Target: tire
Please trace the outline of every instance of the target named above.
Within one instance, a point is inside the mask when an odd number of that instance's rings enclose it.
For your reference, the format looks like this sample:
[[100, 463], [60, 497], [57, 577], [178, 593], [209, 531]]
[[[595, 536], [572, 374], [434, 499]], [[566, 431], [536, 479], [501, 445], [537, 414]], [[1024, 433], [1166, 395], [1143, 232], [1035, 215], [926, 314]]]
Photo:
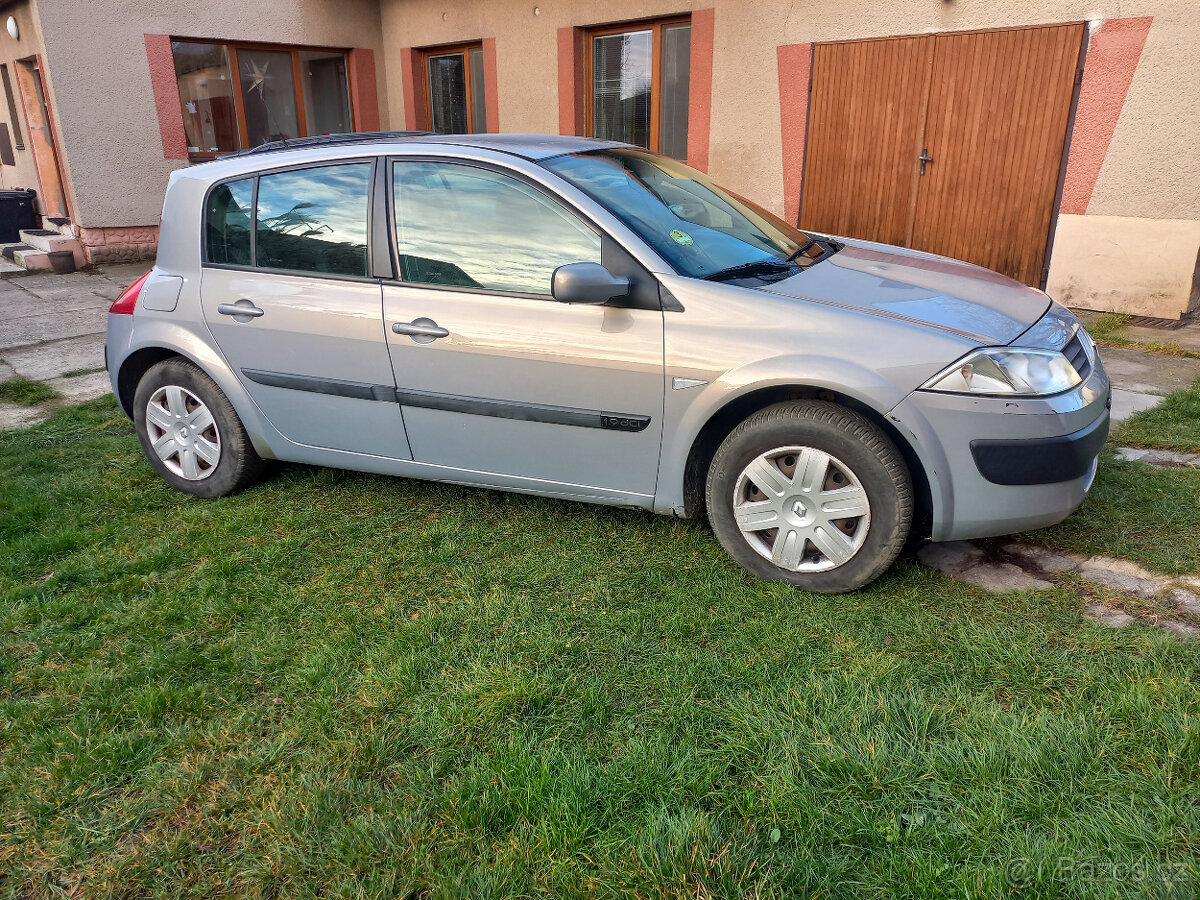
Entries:
[[137, 384], [133, 406], [135, 428], [146, 458], [168, 484], [182, 492], [205, 498], [221, 497], [243, 490], [259, 479], [265, 465], [254, 449], [244, 427], [228, 399], [207, 374], [191, 361], [176, 356], [152, 366]]
[[903, 458], [891, 440], [862, 416], [830, 402], [780, 403], [755, 413], [733, 430], [717, 450], [709, 469], [706, 491], [708, 518], [720, 544], [741, 567], [762, 579], [786, 582], [814, 593], [840, 593], [855, 590], [878, 578], [895, 560], [907, 540], [913, 516], [913, 494], [910, 474]]

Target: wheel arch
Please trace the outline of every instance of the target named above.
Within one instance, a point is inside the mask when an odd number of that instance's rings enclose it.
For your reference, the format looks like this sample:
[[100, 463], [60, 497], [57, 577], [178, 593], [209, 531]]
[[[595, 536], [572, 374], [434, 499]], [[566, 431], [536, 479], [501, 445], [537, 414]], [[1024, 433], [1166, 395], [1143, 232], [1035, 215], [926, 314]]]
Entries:
[[712, 413], [693, 439], [684, 468], [684, 515], [689, 518], [703, 509], [706, 479], [712, 460], [721, 443], [743, 421], [760, 410], [778, 403], [802, 400], [817, 400], [835, 403], [860, 415], [887, 435], [901, 453], [910, 472], [916, 504], [912, 525], [914, 537], [927, 537], [931, 529], [934, 504], [929, 477], [919, 456], [910, 442], [882, 412], [847, 393], [826, 387], [796, 382], [788, 384], [777, 384], [754, 389], [733, 398]]

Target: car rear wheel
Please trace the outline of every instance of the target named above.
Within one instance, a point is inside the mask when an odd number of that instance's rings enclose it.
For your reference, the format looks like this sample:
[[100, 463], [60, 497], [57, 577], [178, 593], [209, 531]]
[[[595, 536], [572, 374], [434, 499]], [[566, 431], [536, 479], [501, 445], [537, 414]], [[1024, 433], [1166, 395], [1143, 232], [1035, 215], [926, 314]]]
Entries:
[[213, 381], [196, 364], [181, 358], [172, 358], [159, 363], [149, 369], [138, 384], [134, 399], [135, 427], [145, 455], [161, 476], [177, 490], [208, 498], [223, 496], [244, 489], [260, 477], [263, 465], [231, 404]]
[[707, 485], [707, 507], [712, 528], [723, 547], [744, 569], [764, 579], [784, 581], [815, 592], [838, 593], [857, 589], [878, 577], [891, 565], [903, 547], [911, 525], [913, 501], [911, 479], [902, 456], [887, 436], [858, 414], [829, 402], [797, 402], [774, 405], [754, 414], [735, 429], [720, 446], [710, 467]]

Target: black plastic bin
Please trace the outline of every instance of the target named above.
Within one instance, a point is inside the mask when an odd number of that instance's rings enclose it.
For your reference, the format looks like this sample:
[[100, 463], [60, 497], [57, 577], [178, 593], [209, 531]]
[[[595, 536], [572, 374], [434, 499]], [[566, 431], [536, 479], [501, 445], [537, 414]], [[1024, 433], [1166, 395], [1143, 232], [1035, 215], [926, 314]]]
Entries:
[[23, 229], [35, 229], [39, 226], [35, 203], [36, 192], [30, 189], [19, 189], [17, 190], [0, 190], [0, 243], [11, 243], [20, 241], [19, 232]]

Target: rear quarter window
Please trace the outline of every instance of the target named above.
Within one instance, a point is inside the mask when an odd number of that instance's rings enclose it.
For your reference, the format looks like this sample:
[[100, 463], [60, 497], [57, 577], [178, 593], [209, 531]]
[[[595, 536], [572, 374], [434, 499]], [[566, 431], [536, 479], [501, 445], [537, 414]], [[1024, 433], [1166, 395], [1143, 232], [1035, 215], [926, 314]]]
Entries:
[[253, 177], [243, 180], [219, 185], [210, 192], [207, 203], [205, 235], [206, 247], [206, 261], [213, 264], [244, 266], [251, 266], [251, 236], [253, 205]]

